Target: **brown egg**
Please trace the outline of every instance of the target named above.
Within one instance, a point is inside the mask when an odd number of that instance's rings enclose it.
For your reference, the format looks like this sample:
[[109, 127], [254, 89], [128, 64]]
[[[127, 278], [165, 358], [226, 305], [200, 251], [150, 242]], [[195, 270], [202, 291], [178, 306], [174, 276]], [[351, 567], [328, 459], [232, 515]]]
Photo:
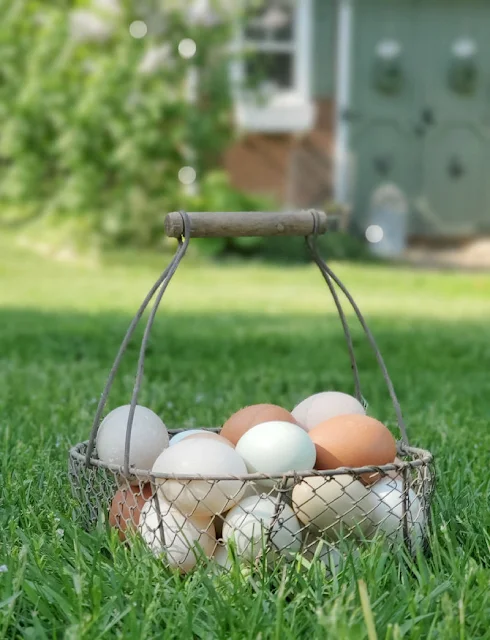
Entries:
[[124, 488], [119, 490], [115, 495], [112, 502], [109, 517], [109, 525], [119, 530], [119, 537], [123, 542], [126, 538], [125, 531], [130, 527], [136, 528], [138, 526], [141, 512], [144, 505], [152, 496], [152, 488], [150, 483], [146, 483], [141, 489], [138, 485]]
[[285, 409], [279, 406], [270, 404], [258, 404], [246, 407], [233, 414], [225, 423], [220, 433], [221, 435], [236, 445], [240, 438], [250, 429], [255, 426], [266, 422], [277, 421], [282, 421], [297, 424], [292, 414]]
[[[316, 446], [317, 456], [316, 468], [322, 470], [343, 467], [359, 467], [371, 465], [381, 465], [392, 463], [396, 456], [396, 441], [390, 431], [379, 421], [371, 417], [355, 414], [334, 417], [322, 423], [308, 433]], [[371, 484], [377, 480], [380, 474], [362, 474], [361, 480], [366, 484]]]
[[[363, 474], [361, 479], [364, 484], [368, 486], [375, 484], [380, 479], [385, 477], [389, 477], [395, 479], [402, 479], [404, 473], [399, 470], [392, 470], [384, 473], [384, 474], [376, 472], [371, 474]], [[397, 457], [392, 462], [399, 464], [403, 462], [402, 460]]]
[[224, 437], [216, 433], [212, 432], [206, 433], [198, 433], [187, 436], [186, 440], [196, 439], [198, 438], [211, 439], [215, 440], [234, 448], [234, 444]]

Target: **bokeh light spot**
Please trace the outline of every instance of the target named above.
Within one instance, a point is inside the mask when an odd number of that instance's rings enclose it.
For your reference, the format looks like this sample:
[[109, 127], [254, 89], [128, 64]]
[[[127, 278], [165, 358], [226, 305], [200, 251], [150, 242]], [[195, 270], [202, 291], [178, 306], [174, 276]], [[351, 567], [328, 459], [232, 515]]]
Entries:
[[195, 41], [189, 38], [181, 40], [178, 46], [178, 50], [181, 57], [187, 59], [191, 58], [195, 55], [197, 48]]
[[145, 22], [140, 20], [136, 20], [131, 23], [129, 27], [129, 31], [131, 36], [137, 39], [141, 39], [147, 34], [148, 30], [147, 26]]
[[180, 169], [178, 175], [179, 180], [182, 184], [189, 185], [193, 184], [196, 179], [196, 172], [194, 168], [189, 166], [185, 166]]
[[384, 236], [383, 228], [378, 225], [371, 225], [367, 227], [365, 233], [366, 239], [371, 243], [375, 244], [380, 242]]

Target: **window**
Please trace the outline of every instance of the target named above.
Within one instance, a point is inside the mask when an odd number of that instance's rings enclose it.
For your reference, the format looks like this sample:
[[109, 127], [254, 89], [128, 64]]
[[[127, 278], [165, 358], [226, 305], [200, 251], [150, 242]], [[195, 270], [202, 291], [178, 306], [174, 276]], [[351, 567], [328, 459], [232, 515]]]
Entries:
[[278, 132], [307, 131], [314, 125], [315, 109], [311, 97], [311, 88], [312, 14], [313, 0], [266, 0], [260, 3], [260, 7], [247, 12], [244, 26], [237, 30], [238, 60], [233, 63], [233, 76], [236, 95], [236, 116], [238, 125], [247, 131]]

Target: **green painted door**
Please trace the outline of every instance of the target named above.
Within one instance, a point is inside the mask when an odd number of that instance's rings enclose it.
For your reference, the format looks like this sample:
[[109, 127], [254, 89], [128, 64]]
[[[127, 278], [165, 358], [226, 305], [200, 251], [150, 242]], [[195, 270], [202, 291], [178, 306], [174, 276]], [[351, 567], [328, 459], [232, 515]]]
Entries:
[[394, 182], [404, 190], [410, 201], [410, 231], [415, 234], [450, 236], [475, 233], [485, 227], [490, 228], [490, 182], [487, 178], [490, 159], [490, 3], [485, 0], [358, 0], [355, 4], [352, 134], [355, 220], [362, 229], [367, 224], [370, 195], [379, 184], [387, 181]]

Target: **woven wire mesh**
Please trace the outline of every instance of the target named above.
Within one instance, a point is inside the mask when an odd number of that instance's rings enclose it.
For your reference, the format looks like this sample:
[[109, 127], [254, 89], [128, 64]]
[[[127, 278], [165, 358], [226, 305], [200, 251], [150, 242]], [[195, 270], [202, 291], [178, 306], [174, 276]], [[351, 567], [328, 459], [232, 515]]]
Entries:
[[[241, 476], [195, 476], [176, 477], [130, 467], [131, 432], [138, 395], [143, 376], [145, 353], [154, 318], [166, 288], [185, 254], [190, 238], [189, 216], [181, 211], [185, 233], [174, 258], [149, 292], [124, 337], [101, 397], [93, 423], [90, 439], [73, 447], [69, 455], [69, 473], [74, 496], [77, 504], [76, 517], [88, 531], [102, 521], [117, 529], [121, 540], [128, 542], [136, 533], [150, 549], [170, 566], [188, 573], [200, 560], [212, 558], [221, 566], [228, 567], [230, 562], [229, 548], [242, 560], [253, 562], [265, 555], [269, 558], [294, 557], [300, 552], [305, 559], [317, 557], [327, 565], [338, 564], [338, 552], [335, 546], [341, 539], [370, 543], [381, 535], [390, 544], [404, 543], [412, 553], [425, 546], [435, 479], [432, 455], [427, 451], [409, 446], [405, 424], [392, 382], [375, 341], [358, 307], [343, 284], [320, 257], [315, 244], [315, 232], [306, 238], [308, 247], [330, 291], [341, 320], [353, 372], [356, 399], [364, 403], [351, 334], [336, 288], [340, 289], [352, 306], [374, 352], [389, 391], [402, 437], [398, 445], [398, 462], [386, 465], [319, 471], [293, 472], [279, 476], [252, 474]], [[98, 460], [95, 443], [104, 408], [122, 357], [140, 319], [155, 293], [156, 300], [148, 319], [142, 342], [127, 424], [124, 463], [118, 467]], [[315, 229], [317, 225], [317, 213], [312, 211]]]
[[432, 456], [426, 451], [409, 447], [399, 448], [400, 463], [376, 467], [370, 478], [377, 481], [366, 486], [364, 471], [342, 470], [291, 474], [275, 477], [265, 474], [223, 478], [196, 477], [191, 480], [157, 474], [124, 476], [122, 469], [110, 468], [93, 457], [91, 466], [85, 465], [87, 442], [76, 445], [70, 452], [70, 478], [77, 505], [77, 517], [87, 530], [102, 522], [117, 529], [121, 540], [129, 540], [136, 532], [150, 549], [170, 566], [187, 573], [201, 560], [212, 558], [221, 566], [231, 566], [227, 547], [231, 546], [242, 561], [253, 562], [265, 554], [270, 560], [280, 556], [293, 559], [299, 553], [309, 560], [317, 556], [326, 564], [337, 560], [336, 544], [341, 540], [369, 543], [382, 535], [389, 544], [406, 543], [411, 553], [425, 547], [434, 477]]

